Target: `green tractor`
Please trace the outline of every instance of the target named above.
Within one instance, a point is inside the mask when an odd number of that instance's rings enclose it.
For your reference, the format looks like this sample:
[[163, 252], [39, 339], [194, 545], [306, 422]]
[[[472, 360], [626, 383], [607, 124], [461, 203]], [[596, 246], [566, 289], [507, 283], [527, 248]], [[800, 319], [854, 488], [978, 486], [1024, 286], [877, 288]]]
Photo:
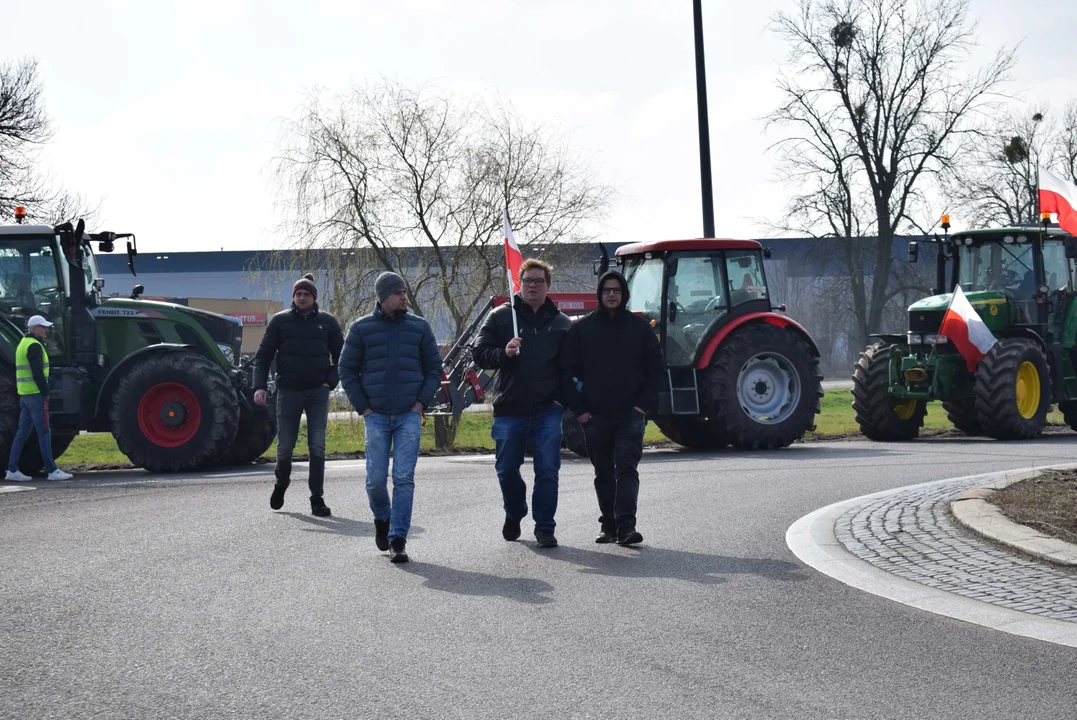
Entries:
[[[0, 225], [0, 456], [6, 461], [17, 426], [19, 409], [14, 370], [15, 351], [30, 316], [40, 314], [55, 324], [45, 344], [50, 360], [50, 419], [54, 454], [60, 457], [80, 431], [111, 432], [121, 450], [133, 464], [154, 472], [184, 471], [216, 465], [248, 464], [270, 447], [276, 431], [272, 400], [265, 408], [254, 404], [249, 365], [240, 362], [241, 326], [234, 318], [173, 304], [138, 299], [143, 287], [137, 284], [129, 298], [102, 299], [103, 284], [91, 243], [102, 252], [113, 252], [116, 241], [127, 237], [128, 264], [133, 274], [137, 247], [134, 235], [105, 232], [88, 234], [81, 219], [76, 225]], [[18, 463], [23, 473], [34, 474], [44, 466], [35, 437], [28, 439]]]
[[[936, 290], [959, 287], [997, 341], [971, 371], [952, 341], [939, 331], [952, 294], [936, 294], [910, 305], [908, 332], [903, 335], [881, 335], [862, 352], [853, 372], [853, 407], [863, 435], [877, 441], [913, 440], [923, 425], [928, 401], [939, 400], [954, 426], [966, 434], [1001, 439], [1029, 439], [1041, 433], [1052, 404], [1057, 403], [1070, 427], [1077, 429], [1077, 293], [1073, 292], [1072, 259], [1077, 257], [1077, 239], [1060, 229], [1046, 225], [970, 230], [930, 241], [937, 245]], [[909, 243], [909, 262], [917, 261], [918, 243]], [[949, 229], [947, 217], [942, 228]]]

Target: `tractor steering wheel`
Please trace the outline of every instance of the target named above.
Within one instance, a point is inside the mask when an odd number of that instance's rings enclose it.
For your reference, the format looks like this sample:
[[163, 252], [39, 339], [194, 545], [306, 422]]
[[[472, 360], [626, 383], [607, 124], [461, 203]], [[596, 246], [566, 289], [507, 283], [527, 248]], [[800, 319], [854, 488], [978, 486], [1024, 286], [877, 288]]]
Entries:
[[714, 311], [715, 310], [722, 305], [722, 297], [719, 295], [711, 299], [706, 305], [704, 309], [705, 313]]
[[994, 289], [1000, 289], [1019, 284], [1020, 282], [1020, 277], [1017, 272], [1011, 269], [1001, 269], [999, 275], [997, 279], [989, 275], [988, 287]]

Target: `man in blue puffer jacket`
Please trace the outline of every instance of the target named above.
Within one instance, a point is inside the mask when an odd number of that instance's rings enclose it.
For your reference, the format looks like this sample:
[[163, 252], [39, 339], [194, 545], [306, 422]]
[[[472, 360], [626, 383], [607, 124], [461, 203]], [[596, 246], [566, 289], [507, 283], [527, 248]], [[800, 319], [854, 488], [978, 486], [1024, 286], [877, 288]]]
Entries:
[[[403, 279], [395, 273], [385, 271], [377, 278], [375, 286], [378, 303], [372, 313], [355, 321], [350, 328], [338, 366], [340, 380], [350, 402], [364, 419], [366, 447], [366, 489], [375, 524], [375, 541], [379, 550], [389, 550], [392, 563], [407, 562], [405, 547], [411, 519], [414, 487], [414, 472], [420, 448], [421, 414], [433, 399], [441, 380], [441, 357], [430, 326], [424, 319], [408, 313], [408, 300]], [[391, 503], [387, 489], [390, 453], [393, 459], [393, 491]]]

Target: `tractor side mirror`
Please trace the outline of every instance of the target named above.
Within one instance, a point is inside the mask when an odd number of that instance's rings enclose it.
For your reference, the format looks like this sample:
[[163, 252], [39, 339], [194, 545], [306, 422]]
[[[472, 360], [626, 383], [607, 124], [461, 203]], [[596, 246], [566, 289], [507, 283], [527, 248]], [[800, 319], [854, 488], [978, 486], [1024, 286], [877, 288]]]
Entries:
[[93, 282], [93, 286], [96, 290], [101, 291], [105, 285], [105, 280], [102, 278], [95, 278]]
[[911, 264], [915, 264], [918, 259], [918, 243], [915, 241], [910, 241], [908, 244], [908, 262]]
[[1067, 237], [1063, 239], [1064, 244], [1065, 256], [1068, 259], [1077, 259], [1077, 237]]
[[772, 252], [771, 248], [767, 247], [765, 247], [762, 252], [765, 259], [770, 259], [772, 256]]
[[675, 275], [678, 267], [679, 258], [675, 256], [671, 256], [667, 260], [665, 271], [666, 276], [671, 277]]
[[133, 287], [130, 297], [135, 300], [139, 299], [139, 297], [144, 291], [144, 285], [138, 284]]

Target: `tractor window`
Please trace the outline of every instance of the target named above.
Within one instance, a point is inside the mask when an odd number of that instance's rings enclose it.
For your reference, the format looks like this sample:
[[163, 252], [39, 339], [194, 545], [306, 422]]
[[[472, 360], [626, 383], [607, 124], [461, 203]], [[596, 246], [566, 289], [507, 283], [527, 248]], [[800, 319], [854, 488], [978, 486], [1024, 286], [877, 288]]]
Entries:
[[1019, 244], [1013, 243], [986, 242], [978, 245], [963, 245], [960, 251], [959, 282], [964, 292], [985, 291], [992, 290], [1006, 293], [1018, 300], [1031, 300], [1036, 291], [1036, 284], [1033, 270], [1032, 245], [1027, 242]]
[[752, 300], [767, 299], [767, 291], [759, 252], [729, 252], [726, 256], [726, 260], [731, 302], [734, 306]]
[[46, 237], [22, 236], [17, 239], [13, 238], [0, 240], [0, 312], [21, 328], [25, 328], [26, 321], [33, 315], [40, 314], [56, 324], [46, 344], [49, 354], [59, 354], [62, 350], [63, 334], [63, 280], [58, 275], [58, 267], [65, 264], [57, 262], [51, 235]]
[[724, 285], [721, 272], [722, 262], [721, 256], [715, 253], [685, 253], [676, 255], [676, 268], [668, 283], [668, 329], [665, 350], [668, 364], [672, 366], [689, 365], [693, 363], [700, 344], [710, 336], [709, 329], [717, 320], [726, 314], [728, 305], [723, 289]]
[[1065, 288], [1069, 282], [1068, 262], [1065, 256], [1064, 245], [1060, 242], [1046, 242], [1044, 246], [1043, 254], [1044, 260], [1045, 280], [1050, 292], [1055, 293]]
[[640, 258], [629, 258], [625, 260], [624, 273], [628, 283], [630, 295], [627, 308], [630, 312], [641, 313], [646, 319], [660, 321], [661, 307], [662, 284], [665, 265], [662, 259], [654, 258], [647, 260]]

